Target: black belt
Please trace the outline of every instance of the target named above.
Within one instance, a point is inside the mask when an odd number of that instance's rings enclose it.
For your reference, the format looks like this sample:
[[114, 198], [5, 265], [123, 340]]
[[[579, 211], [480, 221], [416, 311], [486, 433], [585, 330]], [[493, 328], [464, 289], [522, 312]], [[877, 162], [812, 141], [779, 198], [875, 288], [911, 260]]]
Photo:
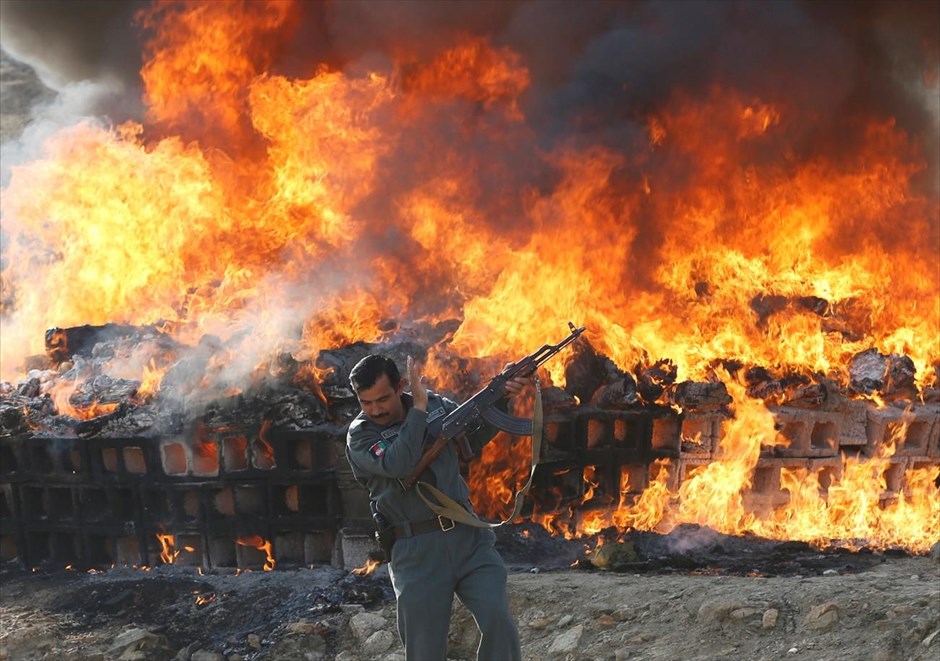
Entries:
[[439, 516], [431, 519], [415, 522], [406, 522], [395, 526], [395, 539], [415, 536], [436, 531], [447, 531], [453, 529], [457, 523], [447, 517]]

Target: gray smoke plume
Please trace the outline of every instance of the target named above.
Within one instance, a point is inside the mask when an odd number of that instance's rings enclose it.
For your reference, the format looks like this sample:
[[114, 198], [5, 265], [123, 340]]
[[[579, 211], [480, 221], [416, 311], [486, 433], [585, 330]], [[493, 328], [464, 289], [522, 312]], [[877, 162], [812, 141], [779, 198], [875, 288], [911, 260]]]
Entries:
[[139, 36], [133, 26], [133, 16], [144, 4], [136, 1], [120, 2], [101, 0], [74, 2], [67, 0], [4, 0], [0, 5], [0, 44], [7, 53], [33, 67], [45, 85], [58, 91], [70, 83], [85, 81], [100, 82], [109, 80], [130, 88], [137, 84], [141, 61]]

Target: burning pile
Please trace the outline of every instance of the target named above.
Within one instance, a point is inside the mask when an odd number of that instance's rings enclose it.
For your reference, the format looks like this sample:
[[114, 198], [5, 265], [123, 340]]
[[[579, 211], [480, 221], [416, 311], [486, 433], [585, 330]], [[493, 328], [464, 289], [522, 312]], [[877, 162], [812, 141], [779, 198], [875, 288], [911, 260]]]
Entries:
[[[142, 83], [146, 114], [112, 127], [85, 121], [50, 135], [41, 156], [13, 168], [2, 197], [3, 262], [0, 430], [4, 435], [95, 438], [158, 437], [229, 423], [286, 431], [343, 423], [356, 405], [345, 385], [350, 359], [376, 345], [421, 356], [435, 389], [464, 397], [502, 365], [553, 338], [569, 319], [588, 327], [589, 346], [544, 374], [554, 426], [531, 518], [557, 534], [576, 535], [606, 528], [667, 530], [683, 522], [825, 544], [834, 540], [923, 551], [939, 539], [940, 274], [936, 266], [940, 219], [928, 96], [937, 93], [937, 35], [926, 27], [920, 44], [892, 38], [918, 23], [917, 10], [903, 3], [835, 16], [808, 4], [787, 5], [810, 43], [796, 44], [773, 29], [780, 5], [702, 6], [715, 34], [669, 5], [605, 3], [577, 35], [570, 26], [571, 62], [520, 35], [517, 20], [552, 22], [532, 7], [509, 5], [469, 21], [464, 7], [445, 20], [412, 6], [414, 24], [370, 42], [331, 40], [346, 23], [391, 20], [382, 4], [366, 19], [355, 2], [322, 8], [292, 1], [193, 3], [165, 0], [135, 15], [143, 40]], [[525, 471], [526, 444], [496, 441], [469, 472], [478, 508], [496, 517]], [[696, 65], [650, 57], [668, 43]], [[298, 51], [310, 30], [324, 41]], [[887, 70], [888, 61], [902, 61], [916, 72]], [[858, 71], [853, 85], [833, 67]]]

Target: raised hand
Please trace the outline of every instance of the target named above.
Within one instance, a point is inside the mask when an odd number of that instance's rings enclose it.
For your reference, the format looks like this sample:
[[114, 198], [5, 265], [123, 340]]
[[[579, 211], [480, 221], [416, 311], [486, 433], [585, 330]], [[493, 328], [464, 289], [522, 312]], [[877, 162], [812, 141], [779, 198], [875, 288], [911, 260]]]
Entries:
[[413, 399], [413, 407], [421, 411], [426, 411], [428, 403], [428, 394], [424, 384], [425, 377], [421, 374], [412, 357], [408, 355], [407, 360], [407, 367], [408, 379]]

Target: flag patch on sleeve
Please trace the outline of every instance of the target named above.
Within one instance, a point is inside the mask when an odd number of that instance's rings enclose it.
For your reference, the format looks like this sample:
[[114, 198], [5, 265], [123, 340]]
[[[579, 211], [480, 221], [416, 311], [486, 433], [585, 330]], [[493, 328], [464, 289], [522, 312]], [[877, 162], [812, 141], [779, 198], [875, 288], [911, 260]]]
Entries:
[[368, 452], [375, 458], [381, 458], [385, 453], [387, 446], [384, 440], [380, 440], [373, 445]]

